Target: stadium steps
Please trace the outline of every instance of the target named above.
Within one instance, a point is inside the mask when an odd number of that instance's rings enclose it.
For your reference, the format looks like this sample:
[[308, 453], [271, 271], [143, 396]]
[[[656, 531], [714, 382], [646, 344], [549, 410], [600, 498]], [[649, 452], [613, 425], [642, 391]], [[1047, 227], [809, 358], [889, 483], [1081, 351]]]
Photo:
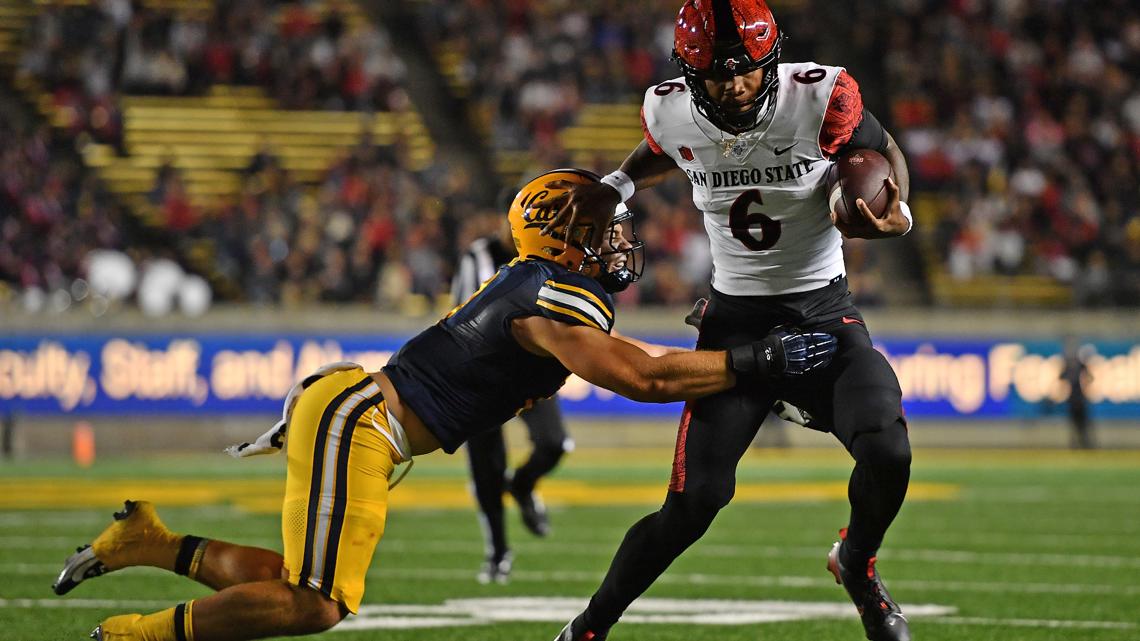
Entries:
[[462, 48], [445, 43], [435, 48], [433, 54], [438, 68], [445, 79], [452, 94], [461, 99], [467, 98], [470, 94], [470, 86], [463, 72], [463, 64], [467, 57]]
[[[577, 166], [594, 166], [600, 158], [609, 166], [618, 166], [640, 142], [643, 136], [640, 126], [640, 103], [621, 103], [607, 104], [595, 103], [585, 105], [579, 114], [575, 124], [562, 130], [559, 135], [562, 145]], [[496, 170], [506, 184], [514, 184], [520, 181], [523, 173], [535, 167], [535, 160], [528, 150], [496, 149], [490, 133], [493, 116], [488, 113], [472, 113], [472, 119], [477, 125], [478, 133], [493, 151]], [[468, 53], [454, 43], [444, 42], [433, 48], [432, 53], [438, 68], [453, 95], [465, 100], [470, 94], [470, 86], [463, 72], [463, 65]], [[476, 107], [469, 103], [469, 110]]]
[[995, 307], [1010, 308], [1033, 307], [1068, 307], [1073, 305], [1073, 292], [1071, 288], [1047, 276], [1020, 275], [1016, 276], [979, 276], [966, 280], [956, 280], [941, 269], [934, 274], [931, 283], [935, 302], [939, 305], [961, 307]]
[[138, 193], [149, 188], [145, 180], [148, 170], [152, 180], [157, 169], [167, 162], [181, 171], [188, 185], [188, 192], [196, 206], [216, 204], [214, 197], [236, 193], [221, 186], [237, 184], [239, 173], [263, 147], [280, 159], [282, 166], [303, 183], [315, 183], [334, 160], [368, 133], [375, 144], [406, 143], [412, 169], [423, 169], [431, 160], [435, 149], [417, 113], [379, 113], [369, 116], [347, 112], [290, 111], [268, 108], [264, 96], [231, 94], [229, 88], [219, 87], [208, 96], [187, 98], [123, 97], [125, 157], [116, 154], [107, 146], [92, 145], [85, 153], [89, 165], [97, 168], [108, 184], [121, 193]]
[[[559, 132], [561, 146], [567, 153], [575, 166], [589, 167], [597, 165], [600, 160], [607, 167], [617, 167], [644, 138], [640, 125], [640, 104], [586, 104], [574, 124]], [[496, 169], [506, 185], [519, 182], [524, 172], [535, 169], [535, 162], [531, 152], [523, 150], [496, 149], [494, 153]]]
[[21, 55], [21, 39], [28, 26], [34, 18], [36, 13], [36, 7], [26, 0], [0, 0], [0, 75], [11, 76], [19, 63]]
[[564, 149], [580, 164], [590, 164], [600, 156], [610, 165], [618, 166], [643, 139], [643, 133], [640, 126], [640, 104], [589, 104], [584, 106], [575, 124], [562, 130], [560, 135]]

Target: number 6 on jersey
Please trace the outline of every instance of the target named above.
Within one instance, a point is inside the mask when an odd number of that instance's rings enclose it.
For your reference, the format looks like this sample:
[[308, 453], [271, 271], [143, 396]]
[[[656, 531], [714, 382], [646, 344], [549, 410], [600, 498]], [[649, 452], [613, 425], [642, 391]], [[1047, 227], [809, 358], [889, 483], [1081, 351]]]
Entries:
[[[753, 251], [760, 251], [772, 248], [780, 238], [781, 232], [781, 223], [760, 212], [749, 212], [750, 204], [764, 204], [759, 189], [751, 189], [742, 193], [733, 203], [730, 208], [729, 224], [734, 238], [740, 240], [745, 247]], [[752, 228], [759, 224], [759, 238], [754, 232]]]

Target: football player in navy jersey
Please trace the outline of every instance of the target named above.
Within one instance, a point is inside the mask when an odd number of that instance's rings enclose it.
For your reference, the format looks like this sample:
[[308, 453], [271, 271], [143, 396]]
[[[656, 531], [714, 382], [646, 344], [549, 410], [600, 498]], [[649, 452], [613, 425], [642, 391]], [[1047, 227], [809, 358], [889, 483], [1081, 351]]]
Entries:
[[[885, 238], [907, 234], [913, 223], [906, 203], [910, 182], [903, 153], [870, 111], [864, 107], [856, 80], [843, 68], [812, 63], [780, 63], [782, 34], [765, 0], [685, 0], [675, 24], [673, 57], [683, 74], [646, 90], [641, 113], [644, 139], [617, 170], [597, 184], [566, 186], [570, 192], [551, 225], [561, 227], [583, 218], [597, 229], [616, 205], [680, 169], [691, 183], [693, 203], [702, 212], [713, 259], [712, 293], [700, 331], [698, 348], [715, 349], [762, 337], [774, 327], [787, 324], [833, 333], [840, 341], [836, 357], [829, 368], [766, 388], [737, 388], [688, 403], [681, 418], [674, 469], [663, 508], [632, 526], [586, 611], [565, 627], [560, 639], [601, 641], [629, 605], [690, 545], [699, 539], [733, 495], [736, 465], [777, 399], [791, 403], [831, 431], [856, 461], [849, 483], [850, 517], [828, 555], [827, 566], [855, 604], [869, 640], [904, 641], [910, 638], [907, 621], [886, 589], [876, 567], [876, 555], [887, 530], [902, 506], [909, 482], [911, 453], [898, 380], [886, 359], [873, 348], [867, 328], [847, 289], [841, 237]], [[898, 182], [887, 180], [888, 207], [883, 218], [876, 218], [861, 199], [855, 202], [862, 216], [837, 220], [829, 203], [826, 176], [833, 157], [856, 148], [872, 149], [885, 155]]]
[[91, 635], [99, 641], [228, 641], [316, 633], [332, 627], [360, 605], [373, 552], [384, 531], [391, 476], [396, 465], [441, 448], [451, 454], [469, 437], [496, 427], [537, 400], [554, 395], [571, 373], [632, 399], [647, 402], [687, 400], [741, 386], [762, 388], [784, 377], [800, 377], [827, 365], [835, 347], [834, 336], [784, 329], [727, 350], [692, 351], [656, 346], [615, 334], [612, 294], [639, 279], [641, 245], [632, 233], [627, 240], [620, 218], [599, 234], [585, 225], [573, 233], [540, 233], [553, 214], [549, 201], [564, 192], [543, 186], [552, 181], [580, 184], [599, 180], [589, 172], [567, 169], [547, 173], [526, 185], [512, 203], [509, 216], [518, 256], [438, 323], [408, 341], [381, 371], [368, 373], [354, 363], [332, 363], [295, 385], [286, 398], [282, 420], [257, 440], [232, 449], [238, 457], [279, 450], [287, 439], [288, 469], [282, 519], [284, 554], [170, 531], [161, 523], [151, 503], [130, 501], [96, 540], [68, 559], [53, 588], [62, 595], [86, 579], [126, 567], [146, 565], [186, 575], [218, 592], [150, 615], [124, 614], [106, 619]]

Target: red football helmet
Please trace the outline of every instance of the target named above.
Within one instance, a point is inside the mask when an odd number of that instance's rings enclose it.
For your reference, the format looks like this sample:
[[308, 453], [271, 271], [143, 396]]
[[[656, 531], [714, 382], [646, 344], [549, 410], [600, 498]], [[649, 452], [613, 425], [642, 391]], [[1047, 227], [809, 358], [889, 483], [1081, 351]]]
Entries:
[[[765, 0], [686, 0], [679, 13], [675, 28], [673, 59], [683, 71], [698, 111], [720, 128], [736, 134], [755, 128], [775, 100], [778, 83], [777, 67], [783, 37]], [[713, 101], [702, 81], [707, 78], [721, 78], [747, 74], [761, 68], [765, 70], [759, 94], [748, 108], [737, 112], [729, 112]]]

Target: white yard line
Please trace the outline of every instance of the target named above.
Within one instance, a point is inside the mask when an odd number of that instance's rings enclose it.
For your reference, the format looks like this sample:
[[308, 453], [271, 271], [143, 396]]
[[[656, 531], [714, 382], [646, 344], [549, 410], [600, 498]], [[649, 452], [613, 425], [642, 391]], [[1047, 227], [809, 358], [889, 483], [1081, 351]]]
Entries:
[[[903, 589], [913, 590], [979, 592], [1007, 594], [1019, 591], [1038, 594], [1095, 594], [1125, 596], [1140, 595], [1140, 585], [1050, 583], [982, 582], [955, 581], [890, 580], [890, 587], [896, 591]], [[834, 580], [828, 576], [750, 576], [697, 573], [686, 574], [668, 573], [658, 578], [657, 583], [688, 585], [710, 585], [795, 588], [830, 588], [835, 586]], [[448, 581], [472, 579], [475, 569], [433, 568], [423, 569], [375, 568], [369, 571], [368, 576], [414, 580]], [[537, 571], [517, 570], [511, 573], [511, 581], [544, 583], [555, 581], [590, 583], [600, 582], [603, 573], [572, 571]]]
[[[890, 587], [895, 590], [970, 592], [1008, 594], [1013, 593], [1129, 596], [1140, 595], [1140, 586], [1136, 585], [1014, 582], [948, 581], [890, 579]], [[831, 588], [835, 586], [834, 580], [821, 571], [824, 576], [745, 576], [730, 574], [690, 573], [666, 573], [656, 581], [661, 584], [687, 585], [747, 586], [756, 588], [775, 587], [797, 589]], [[426, 581], [465, 581], [474, 579], [475, 569], [471, 568], [374, 568], [368, 571], [368, 577]], [[556, 581], [590, 584], [599, 583], [603, 576], [602, 572], [517, 570], [511, 573], [511, 581], [519, 583], [545, 583]], [[0, 574], [12, 575], [53, 577], [60, 569], [60, 564], [0, 563]], [[152, 568], [130, 568], [130, 574], [149, 573], [157, 576], [168, 573]]]
[[[559, 624], [574, 616], [584, 604], [584, 599], [575, 597], [503, 597], [488, 598], [450, 599], [441, 604], [364, 604], [359, 615], [349, 618], [335, 630], [428, 628], [493, 624], [507, 622], [545, 622]], [[643, 598], [635, 602], [622, 620], [627, 624], [648, 623], [690, 625], [750, 625], [782, 621], [796, 621], [835, 618], [849, 619], [857, 616], [850, 604], [841, 602], [804, 602], [800, 601]], [[909, 616], [934, 624], [994, 627], [1031, 627], [1061, 629], [1091, 629], [1136, 630], [1140, 625], [1134, 622], [1086, 620], [1040, 619], [955, 616], [953, 607], [933, 604], [913, 605], [903, 605]], [[158, 609], [169, 605], [167, 601], [141, 600], [72, 599], [0, 599], [0, 608], [77, 608], [140, 611]]]
[[1098, 629], [1133, 630], [1140, 629], [1140, 624], [1129, 622], [1080, 620], [1022, 619], [1008, 619], [977, 617], [961, 617], [950, 616], [946, 617], [932, 617], [925, 621], [955, 625], [970, 625], [991, 627], [996, 626], [1029, 627], [1084, 629]]
[[[1140, 556], [1044, 553], [1012, 553], [941, 550], [902, 549], [888, 547], [878, 555], [885, 564], [891, 561], [995, 566], [1033, 566], [1099, 568], [1127, 570], [1140, 569]], [[686, 557], [739, 558], [791, 558], [806, 559], [825, 558], [828, 549], [821, 547], [791, 547], [727, 544], [698, 543], [686, 551]], [[384, 539], [380, 542], [380, 551], [403, 552], [427, 551], [432, 552], [475, 553], [483, 549], [481, 542], [474, 538], [460, 540]], [[611, 556], [617, 543], [553, 541], [547, 542], [521, 542], [513, 545], [515, 552], [569, 554], [585, 556]], [[75, 537], [0, 536], [0, 548], [11, 550], [68, 550], [83, 542]], [[269, 538], [241, 539], [242, 544], [277, 549], [281, 546], [279, 540]]]

